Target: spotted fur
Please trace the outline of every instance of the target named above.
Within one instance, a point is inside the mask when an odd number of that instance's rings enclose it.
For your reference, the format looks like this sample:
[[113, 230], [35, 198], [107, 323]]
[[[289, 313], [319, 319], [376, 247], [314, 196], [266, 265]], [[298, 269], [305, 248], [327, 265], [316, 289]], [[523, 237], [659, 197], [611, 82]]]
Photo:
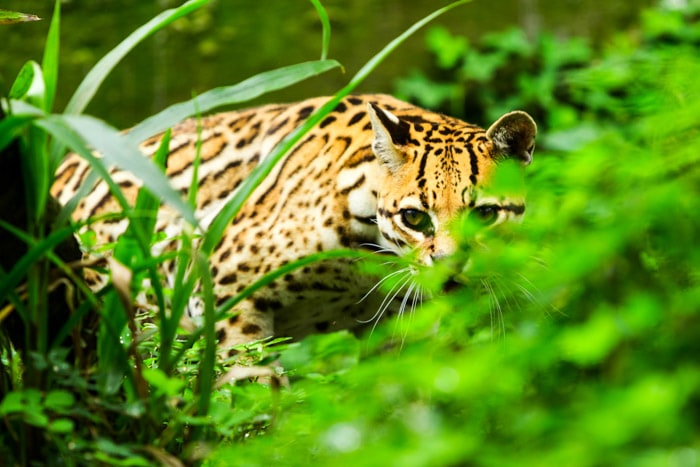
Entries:
[[[222, 303], [268, 272], [312, 253], [342, 248], [371, 249], [401, 256], [416, 251], [418, 261], [428, 265], [456, 249], [448, 224], [463, 211], [472, 211], [491, 223], [520, 218], [525, 208], [521, 197], [494, 197], [484, 193], [500, 160], [513, 157], [526, 166], [531, 160], [537, 126], [525, 112], [510, 112], [497, 121], [488, 130], [381, 95], [349, 96], [281, 160], [228, 227], [210, 259], [218, 303]], [[376, 289], [377, 278], [359, 274], [350, 260], [331, 260], [295, 270], [238, 305], [230, 318], [219, 323], [218, 338], [226, 346], [272, 335], [301, 337], [310, 333], [357, 327], [377, 316], [378, 310], [393, 309], [409, 300], [411, 289], [391, 294], [388, 300]], [[210, 116], [201, 120], [201, 161], [196, 212], [204, 228], [233, 196], [238, 186], [280, 141], [329, 98], [317, 98], [290, 105], [274, 105]], [[186, 194], [192, 177], [197, 134], [195, 121], [187, 120], [173, 129], [166, 172], [174, 186]], [[66, 203], [77, 191], [87, 176], [88, 163], [72, 155], [59, 167], [53, 193]], [[76, 208], [76, 221], [119, 210], [105, 183], [98, 182]], [[126, 221], [104, 221], [91, 224], [100, 242], [112, 242], [124, 231]], [[173, 239], [180, 233], [181, 221], [166, 205], [160, 209], [157, 228]], [[134, 200], [140, 183], [129, 174], [115, 169], [113, 176], [130, 200]], [[146, 154], [154, 153], [161, 137], [154, 137], [141, 145]], [[194, 296], [189, 307], [193, 316], [201, 312], [201, 301]]]

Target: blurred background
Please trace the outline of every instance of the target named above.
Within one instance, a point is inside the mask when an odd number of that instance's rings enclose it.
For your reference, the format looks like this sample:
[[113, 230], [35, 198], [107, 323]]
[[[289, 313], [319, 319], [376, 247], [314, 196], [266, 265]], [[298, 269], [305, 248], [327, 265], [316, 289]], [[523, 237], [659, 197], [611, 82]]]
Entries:
[[[165, 107], [217, 86], [234, 84], [254, 74], [281, 66], [319, 58], [321, 29], [317, 14], [309, 0], [214, 0], [208, 6], [181, 20], [140, 45], [114, 70], [87, 112], [105, 119], [117, 127], [127, 127]], [[599, 47], [614, 33], [633, 25], [643, 8], [656, 3], [651, 0], [489, 0], [476, 0], [441, 17], [432, 26], [441, 26], [448, 35], [459, 36], [458, 43], [477, 44], [487, 35], [510, 30], [519, 30], [523, 38], [515, 37], [514, 41], [535, 40], [545, 32], [561, 41], [576, 37], [584, 38], [591, 47]], [[266, 101], [291, 101], [336, 92], [376, 52], [413, 23], [447, 2], [431, 0], [327, 0], [322, 3], [327, 8], [332, 24], [330, 55], [345, 66], [346, 74], [335, 71], [266, 97]], [[171, 0], [67, 0], [62, 2], [61, 66], [56, 111], [61, 110], [74, 89], [90, 68], [108, 51], [135, 29], [164, 9], [183, 3]], [[50, 0], [5, 0], [1, 8], [39, 15], [43, 21], [0, 28], [1, 57], [0, 78], [6, 90], [27, 58], [40, 60], [53, 6]], [[434, 67], [435, 58], [426, 45], [426, 35], [429, 29], [423, 29], [395, 52], [362, 86], [358, 91], [398, 93], [401, 97], [412, 98], [411, 93], [427, 91], [416, 89], [415, 83], [397, 83], [400, 79]], [[432, 88], [428, 102], [418, 102], [425, 105], [439, 105]], [[445, 111], [462, 114], [453, 102]], [[499, 79], [515, 79], [505, 73]]]

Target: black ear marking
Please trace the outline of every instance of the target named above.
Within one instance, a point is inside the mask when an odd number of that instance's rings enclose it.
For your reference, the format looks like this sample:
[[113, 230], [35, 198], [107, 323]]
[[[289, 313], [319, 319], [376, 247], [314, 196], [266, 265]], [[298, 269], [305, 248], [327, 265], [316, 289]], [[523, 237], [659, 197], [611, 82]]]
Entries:
[[391, 138], [392, 143], [395, 145], [405, 145], [408, 143], [410, 135], [410, 127], [409, 123], [404, 121], [373, 103], [369, 103], [370, 108], [374, 111], [374, 114], [385, 129]]
[[400, 147], [406, 145], [409, 139], [410, 132], [409, 131], [410, 127], [408, 123], [401, 120], [390, 112], [379, 107], [373, 103], [369, 103], [367, 107], [374, 135], [372, 146], [373, 151], [380, 161], [392, 172], [394, 172], [405, 163], [405, 157]]
[[537, 133], [537, 126], [533, 119], [526, 112], [520, 111], [514, 111], [504, 115], [495, 122], [487, 131], [487, 135], [493, 142], [497, 153], [496, 157], [513, 157], [521, 161], [524, 165], [528, 165], [532, 160], [532, 156], [535, 145], [535, 137]]

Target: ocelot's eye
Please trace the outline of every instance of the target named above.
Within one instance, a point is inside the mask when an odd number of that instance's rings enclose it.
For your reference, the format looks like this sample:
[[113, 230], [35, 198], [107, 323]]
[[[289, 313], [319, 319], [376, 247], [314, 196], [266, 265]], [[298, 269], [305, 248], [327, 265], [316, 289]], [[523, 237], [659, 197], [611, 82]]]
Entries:
[[470, 214], [470, 218], [473, 219], [481, 225], [483, 226], [487, 226], [491, 225], [496, 222], [501, 207], [494, 205], [482, 205], [474, 208]]
[[415, 209], [405, 209], [401, 211], [401, 218], [404, 225], [416, 231], [421, 232], [427, 235], [432, 235], [434, 232], [434, 228], [430, 216], [427, 212]]

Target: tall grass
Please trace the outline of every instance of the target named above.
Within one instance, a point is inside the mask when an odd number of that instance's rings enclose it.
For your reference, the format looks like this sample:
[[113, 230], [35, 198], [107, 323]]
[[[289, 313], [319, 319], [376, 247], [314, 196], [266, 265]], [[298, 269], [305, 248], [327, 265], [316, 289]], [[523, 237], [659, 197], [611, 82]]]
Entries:
[[[60, 0], [56, 3], [42, 66], [29, 61], [16, 80], [8, 97], [2, 99], [4, 117], [0, 122], [0, 149], [7, 160], [11, 152], [20, 162], [27, 215], [26, 226], [3, 220], [0, 226], [27, 245], [24, 253], [0, 272], [0, 301], [3, 305], [1, 323], [20, 322], [24, 336], [3, 325], [0, 367], [2, 378], [0, 413], [8, 430], [0, 434], [0, 454], [11, 463], [45, 462], [59, 457], [64, 464], [151, 465], [154, 461], [179, 464], [179, 458], [193, 463], [207, 456], [208, 444], [265, 429], [270, 423], [257, 420], [266, 409], [252, 411], [238, 406], [241, 396], [213, 387], [219, 365], [216, 355], [215, 323], [238, 300], [285, 271], [273, 273], [224, 306], [216, 309], [208, 256], [228, 224], [253, 189], [294, 144], [415, 30], [464, 1], [456, 2], [423, 19], [373, 57], [328, 104], [312, 115], [304, 126], [284, 140], [272, 156], [259, 166], [198, 242], [194, 236], [198, 228], [191, 200], [182, 200], [163, 174], [171, 124], [227, 104], [237, 104], [338, 67], [338, 62], [326, 59], [331, 27], [321, 2], [313, 1], [323, 24], [322, 59], [259, 74], [241, 83], [211, 91], [155, 114], [124, 135], [106, 122], [81, 114], [111, 70], [140, 42], [177, 19], [209, 3], [205, 0], [191, 0], [179, 7], [164, 12], [134, 32], [100, 60], [87, 75], [61, 113], [52, 112], [59, 66]], [[61, 208], [53, 206], [48, 193], [52, 178], [66, 148], [88, 160], [94, 173], [87, 180], [104, 179], [122, 210], [116, 215], [129, 220], [128, 230], [120, 237], [104, 267], [113, 280], [96, 295], [82, 282], [80, 265], [52, 251], [62, 242], [71, 240], [81, 225], [66, 224], [81, 195]], [[175, 208], [190, 227], [182, 236], [178, 251], [153, 257], [155, 215], [161, 201]], [[137, 175], [145, 186], [132, 206], [108, 173], [113, 165]], [[202, 326], [188, 332], [180, 327], [188, 299], [198, 286], [205, 303]], [[67, 311], [58, 331], [52, 328], [55, 310], [49, 301], [56, 269], [67, 289], [59, 298]], [[133, 304], [146, 279], [150, 281], [156, 325], [136, 312]], [[161, 147], [153, 159], [142, 158], [137, 146], [140, 140], [163, 131]], [[159, 266], [164, 261], [176, 261], [177, 286], [166, 290]], [[352, 252], [332, 252], [285, 266], [287, 270], [317, 260]], [[77, 351], [88, 354], [79, 365], [74, 365]], [[94, 315], [100, 318], [95, 328], [87, 324]], [[260, 399], [269, 405], [272, 396], [268, 391]]]

